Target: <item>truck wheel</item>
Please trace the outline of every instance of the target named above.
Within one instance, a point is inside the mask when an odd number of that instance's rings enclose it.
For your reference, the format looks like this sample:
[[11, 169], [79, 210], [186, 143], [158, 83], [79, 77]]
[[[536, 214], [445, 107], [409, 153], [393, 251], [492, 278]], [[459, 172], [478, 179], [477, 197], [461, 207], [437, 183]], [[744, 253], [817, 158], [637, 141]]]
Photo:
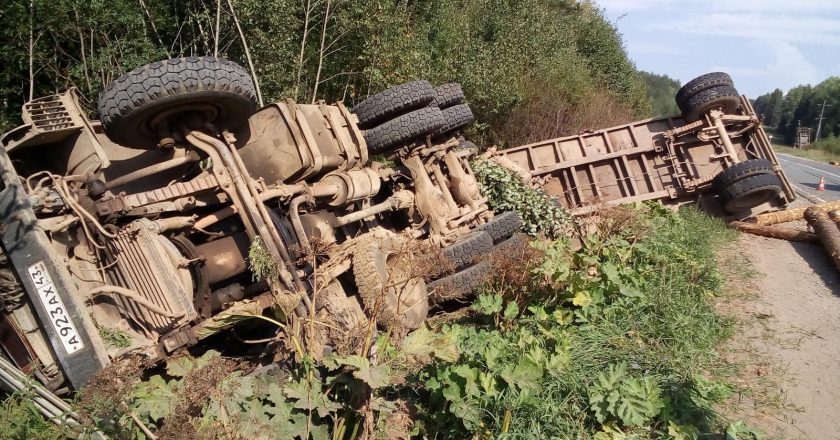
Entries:
[[392, 148], [428, 134], [438, 132], [446, 123], [442, 111], [435, 107], [425, 107], [397, 117], [365, 132], [364, 136], [370, 152], [374, 154], [384, 153]]
[[446, 125], [440, 130], [439, 134], [445, 134], [456, 130], [466, 126], [474, 122], [474, 116], [468, 104], [459, 104], [444, 109], [442, 110]]
[[507, 239], [501, 242], [495, 246], [492, 252], [495, 254], [504, 255], [518, 255], [520, 248], [528, 245], [528, 238], [527, 234], [517, 232]]
[[734, 86], [732, 79], [727, 73], [721, 72], [714, 72], [705, 74], [693, 79], [680, 88], [676, 94], [675, 99], [681, 109], [687, 99], [703, 91], [716, 86]]
[[774, 174], [773, 164], [770, 160], [764, 159], [750, 159], [733, 165], [716, 176], [712, 181], [712, 187], [717, 190], [730, 186], [732, 184], [745, 178], [763, 174]]
[[10, 312], [22, 306], [25, 301], [25, 295], [23, 288], [16, 275], [6, 255], [4, 250], [0, 247], [0, 310], [2, 310]]
[[409, 268], [400, 260], [399, 254], [403, 249], [403, 243], [397, 235], [390, 233], [375, 234], [360, 239], [353, 257], [353, 273], [360, 297], [368, 313], [376, 313], [377, 322], [388, 328], [398, 327], [408, 329], [415, 329], [425, 321], [429, 308], [426, 285], [422, 277], [410, 277]]
[[371, 128], [384, 121], [412, 110], [426, 106], [435, 99], [435, 89], [427, 80], [418, 80], [391, 87], [367, 98], [355, 106], [352, 111], [357, 117], [359, 121], [359, 127], [363, 129]]
[[490, 235], [481, 230], [474, 230], [462, 236], [454, 243], [448, 246], [443, 249], [443, 255], [454, 264], [456, 269], [470, 264], [478, 260], [483, 256], [486, 256], [493, 246], [493, 241]]
[[189, 111], [199, 113], [209, 122], [220, 128], [233, 129], [245, 123], [256, 107], [256, 92], [251, 77], [245, 69], [233, 62], [212, 57], [183, 57], [148, 64], [125, 74], [108, 84], [99, 97], [97, 107], [105, 133], [113, 141], [129, 147], [152, 148], [156, 146], [160, 137], [156, 128], [157, 124], [177, 114]]
[[454, 83], [449, 83], [443, 84], [435, 88], [435, 99], [428, 105], [435, 106], [441, 109], [445, 109], [461, 103], [465, 97], [464, 93], [460, 84], [452, 82]]
[[778, 176], [774, 174], [761, 174], [745, 178], [730, 185], [720, 190], [719, 194], [722, 199], [724, 207], [728, 212], [736, 212], [739, 210], [751, 208], [771, 200], [781, 192], [782, 184]]
[[495, 216], [487, 223], [478, 227], [477, 229], [485, 231], [490, 235], [494, 243], [496, 243], [505, 240], [521, 229], [522, 225], [522, 221], [519, 215], [515, 212], [511, 211], [507, 211]]
[[740, 104], [740, 95], [734, 87], [730, 86], [714, 86], [688, 98], [681, 109], [687, 122], [693, 122], [698, 120], [707, 112], [714, 109], [718, 109], [727, 114], [734, 113]]
[[489, 261], [483, 261], [462, 271], [440, 279], [433, 281], [428, 284], [431, 303], [435, 305], [448, 301], [455, 300], [462, 300], [467, 298], [477, 289], [488, 281], [492, 266]]

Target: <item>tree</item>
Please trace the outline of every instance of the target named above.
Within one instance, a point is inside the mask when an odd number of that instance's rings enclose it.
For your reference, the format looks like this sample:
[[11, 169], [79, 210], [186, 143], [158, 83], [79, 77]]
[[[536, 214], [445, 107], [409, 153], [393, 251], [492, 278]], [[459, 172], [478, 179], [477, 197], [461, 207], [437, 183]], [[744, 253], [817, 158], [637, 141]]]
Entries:
[[673, 79], [665, 75], [660, 75], [643, 71], [640, 74], [646, 86], [647, 94], [652, 106], [652, 115], [656, 117], [661, 116], [668, 116], [680, 113], [675, 100], [675, 95], [681, 86], [679, 81]]

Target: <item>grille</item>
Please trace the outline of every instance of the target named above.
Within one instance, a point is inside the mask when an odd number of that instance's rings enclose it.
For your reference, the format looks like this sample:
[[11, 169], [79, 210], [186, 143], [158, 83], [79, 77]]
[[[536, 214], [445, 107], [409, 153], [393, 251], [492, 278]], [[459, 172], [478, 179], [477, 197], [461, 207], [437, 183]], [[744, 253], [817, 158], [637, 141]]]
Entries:
[[70, 114], [58, 94], [33, 100], [24, 105], [24, 114], [28, 115], [34, 127], [41, 131], [47, 132], [60, 130], [68, 128], [72, 128], [76, 126]]
[[175, 260], [179, 252], [167, 239], [154, 232], [155, 224], [148, 220], [142, 219], [131, 223], [120, 231], [115, 239], [108, 241], [106, 255], [109, 280], [115, 285], [131, 289], [138, 293], [147, 301], [173, 314], [183, 314], [184, 318], [170, 318], [151, 311], [131, 299], [118, 295], [114, 295], [114, 300], [124, 314], [149, 336], [162, 335], [174, 329], [180, 322], [193, 319], [196, 314], [192, 299], [192, 290], [191, 281], [183, 279], [184, 270], [179, 268]]

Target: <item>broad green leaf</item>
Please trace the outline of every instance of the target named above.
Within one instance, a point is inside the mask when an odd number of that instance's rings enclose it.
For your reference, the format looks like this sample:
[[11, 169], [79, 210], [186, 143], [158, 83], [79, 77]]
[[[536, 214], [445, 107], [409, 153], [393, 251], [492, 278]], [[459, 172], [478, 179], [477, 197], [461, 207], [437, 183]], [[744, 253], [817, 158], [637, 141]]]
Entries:
[[588, 306], [592, 303], [592, 299], [589, 293], [585, 291], [580, 291], [575, 294], [572, 302], [575, 306], [584, 307]]
[[543, 368], [523, 356], [514, 367], [509, 366], [502, 371], [501, 376], [509, 386], [514, 387], [520, 390], [538, 390], [540, 387], [540, 380], [543, 376]]
[[178, 357], [169, 359], [166, 363], [166, 373], [171, 376], [180, 378], [185, 376], [196, 367], [196, 363], [194, 359], [188, 355], [184, 355]]
[[700, 433], [697, 427], [689, 424], [684, 425], [680, 425], [672, 421], [668, 421], [668, 435], [672, 437], [675, 440], [698, 440]]
[[514, 319], [518, 316], [519, 312], [519, 308], [517, 302], [512, 301], [507, 304], [504, 310], [504, 314], [503, 315], [504, 319], [509, 321]]
[[437, 333], [432, 331], [426, 326], [422, 326], [412, 332], [404, 339], [400, 352], [404, 355], [415, 358], [421, 361], [429, 357], [433, 357], [444, 362], [455, 362], [459, 355], [457, 346], [454, 342], [451, 334], [447, 332], [443, 333]]

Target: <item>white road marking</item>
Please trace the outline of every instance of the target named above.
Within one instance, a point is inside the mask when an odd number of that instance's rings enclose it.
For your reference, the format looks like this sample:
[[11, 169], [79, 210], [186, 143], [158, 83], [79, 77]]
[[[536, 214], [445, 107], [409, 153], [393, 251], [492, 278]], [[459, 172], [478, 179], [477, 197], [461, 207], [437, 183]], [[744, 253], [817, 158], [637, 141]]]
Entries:
[[795, 165], [800, 166], [814, 170], [819, 172], [825, 175], [832, 176], [837, 178], [840, 179], [840, 175], [836, 174], [817, 168], [807, 165], [794, 161], [786, 159], [779, 158], [779, 160], [794, 164]]

